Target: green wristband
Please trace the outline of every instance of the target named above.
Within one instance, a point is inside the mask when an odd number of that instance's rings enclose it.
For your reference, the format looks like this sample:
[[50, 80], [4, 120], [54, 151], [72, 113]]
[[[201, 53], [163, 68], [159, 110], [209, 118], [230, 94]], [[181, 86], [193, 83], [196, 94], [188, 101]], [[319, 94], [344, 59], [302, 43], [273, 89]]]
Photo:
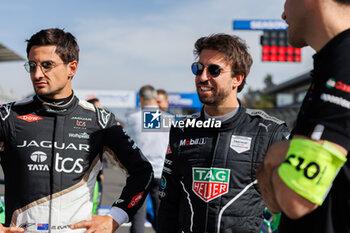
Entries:
[[346, 161], [346, 157], [337, 149], [328, 142], [326, 140], [323, 144], [319, 144], [311, 140], [305, 139], [294, 139], [291, 140], [289, 149], [286, 156], [286, 160], [282, 163], [278, 169], [278, 174], [285, 184], [294, 191], [308, 200], [316, 204], [321, 205], [326, 197], [332, 185], [332, 183], [337, 174]]

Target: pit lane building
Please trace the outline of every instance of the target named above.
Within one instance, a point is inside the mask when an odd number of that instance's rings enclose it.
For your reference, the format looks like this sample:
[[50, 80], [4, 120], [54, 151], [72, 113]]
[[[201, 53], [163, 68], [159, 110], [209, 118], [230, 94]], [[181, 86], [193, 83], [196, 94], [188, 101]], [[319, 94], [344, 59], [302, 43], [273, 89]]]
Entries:
[[272, 109], [264, 110], [269, 114], [278, 118], [285, 121], [289, 128], [293, 128], [298, 113], [303, 100], [309, 87], [312, 79], [309, 71], [298, 76], [280, 84], [263, 90], [264, 94], [276, 94], [276, 107]]

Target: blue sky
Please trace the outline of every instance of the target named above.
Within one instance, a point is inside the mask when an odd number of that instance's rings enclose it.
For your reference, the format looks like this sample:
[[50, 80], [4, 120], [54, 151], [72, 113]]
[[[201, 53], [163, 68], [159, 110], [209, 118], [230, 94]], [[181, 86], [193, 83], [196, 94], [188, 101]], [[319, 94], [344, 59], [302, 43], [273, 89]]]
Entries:
[[[231, 22], [236, 19], [279, 19], [282, 12], [284, 1], [280, 0], [178, 0], [139, 0], [135, 1], [107, 0], [66, 0], [56, 1], [0, 0], [0, 43], [26, 58], [25, 49], [26, 45], [24, 41], [37, 31], [45, 28], [56, 27], [63, 28], [76, 36], [81, 50], [78, 71], [73, 81], [73, 89], [138, 90], [142, 85], [150, 84], [158, 88], [163, 88], [171, 92], [194, 92], [194, 78], [190, 70], [190, 65], [195, 59], [192, 52], [194, 42], [200, 37], [215, 33], [226, 33], [235, 34], [246, 40], [254, 60], [253, 66], [247, 80], [247, 86], [254, 89], [263, 87], [263, 79], [268, 73], [272, 74], [275, 82], [279, 83], [310, 70], [313, 66], [311, 57], [314, 52], [311, 48], [303, 48], [302, 63], [261, 63], [260, 31], [233, 31]], [[23, 62], [0, 63], [0, 86], [22, 96], [32, 93], [32, 88], [29, 76], [23, 68]]]

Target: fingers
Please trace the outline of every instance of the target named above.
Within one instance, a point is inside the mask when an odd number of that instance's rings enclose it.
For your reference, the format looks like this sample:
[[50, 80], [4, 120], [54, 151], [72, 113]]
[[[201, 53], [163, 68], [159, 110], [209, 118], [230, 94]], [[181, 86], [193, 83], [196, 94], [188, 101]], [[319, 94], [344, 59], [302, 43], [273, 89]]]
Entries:
[[25, 232], [25, 229], [24, 228], [16, 227], [4, 227], [1, 223], [0, 225], [0, 233], [5, 233], [20, 232]]
[[4, 232], [7, 233], [21, 232], [25, 232], [25, 229], [17, 227], [3, 227]]
[[71, 229], [86, 228], [90, 228], [92, 224], [93, 223], [89, 220], [90, 221], [85, 220], [83, 221], [81, 221], [70, 226]]
[[90, 220], [81, 221], [70, 226], [71, 229], [86, 228], [86, 229], [85, 233], [91, 233], [95, 232], [102, 233], [107, 233], [114, 232], [119, 226], [120, 225], [109, 216], [104, 216], [92, 215], [92, 219]]

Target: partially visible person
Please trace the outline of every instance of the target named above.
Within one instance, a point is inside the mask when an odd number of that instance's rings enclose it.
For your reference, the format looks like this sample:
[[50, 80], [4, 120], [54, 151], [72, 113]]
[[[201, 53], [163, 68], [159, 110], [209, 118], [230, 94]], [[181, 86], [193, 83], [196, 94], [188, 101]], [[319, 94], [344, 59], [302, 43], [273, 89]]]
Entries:
[[86, 101], [88, 102], [99, 108], [103, 109], [103, 108], [102, 104], [101, 104], [99, 99], [97, 97], [91, 98]]
[[[153, 206], [154, 220], [153, 226], [156, 228], [159, 204], [159, 185], [169, 138], [169, 131], [147, 132], [143, 129], [143, 116], [144, 111], [160, 112], [162, 118], [167, 113], [159, 111], [156, 98], [157, 98], [157, 92], [150, 84], [145, 86], [141, 87], [138, 93], [139, 95], [141, 109], [127, 117], [126, 129], [128, 133], [134, 140], [145, 156], [149, 160], [152, 165], [154, 173], [154, 179], [152, 183], [149, 197], [151, 197]], [[132, 224], [130, 230], [131, 233], [144, 233], [144, 225], [146, 218], [146, 209], [147, 205], [146, 201], [131, 220]]]
[[163, 89], [158, 89], [157, 92], [157, 96], [156, 100], [159, 107], [162, 111], [167, 112], [168, 112], [169, 104], [168, 96], [167, 92]]
[[[71, 82], [77, 71], [79, 56], [79, 48], [75, 38], [72, 34], [60, 29], [52, 28], [36, 32], [27, 42], [27, 61], [24, 66], [30, 76], [36, 96], [24, 100], [2, 105], [0, 109], [0, 144], [1, 164], [4, 172], [5, 182], [5, 224], [0, 226], [0, 232], [49, 232], [53, 233], [70, 232], [83, 232], [112, 233], [122, 224], [132, 218], [145, 199], [153, 176], [152, 168], [150, 164], [130, 138], [117, 123], [113, 114], [105, 110], [96, 108], [91, 104], [79, 99], [74, 95]], [[101, 166], [101, 157], [104, 150], [109, 150], [126, 170], [129, 175], [120, 197], [112, 206], [110, 214], [105, 216], [91, 215], [93, 190], [98, 172]]]
[[258, 183], [265, 202], [269, 209], [275, 213], [282, 212], [281, 223], [279, 230], [280, 233], [296, 232], [300, 233], [307, 232], [327, 233], [350, 232], [350, 223], [349, 219], [350, 207], [350, 163], [347, 157], [350, 147], [350, 4], [350, 0], [286, 0], [282, 17], [288, 25], [288, 40], [291, 45], [299, 48], [309, 45], [317, 52], [314, 56], [314, 69], [311, 74], [312, 82], [300, 109], [295, 127], [292, 132], [292, 138], [291, 142], [276, 143], [270, 147], [263, 163], [258, 172]]
[[[100, 207], [102, 202], [103, 184], [104, 175], [103, 174], [103, 162], [102, 165], [97, 175], [96, 182], [94, 190], [93, 201], [93, 205], [92, 212], [93, 214], [97, 214], [98, 210]], [[98, 108], [103, 109], [103, 108], [98, 98], [93, 98], [89, 99], [86, 101], [92, 104]], [[104, 155], [107, 153], [105, 150]]]
[[[195, 44], [194, 52], [198, 60], [192, 64], [192, 71], [195, 76], [195, 85], [200, 101], [204, 104], [201, 112], [192, 116], [185, 120], [187, 127], [172, 127], [170, 133], [170, 140], [165, 161], [161, 183], [161, 202], [158, 217], [159, 228], [158, 233], [201, 232], [220, 233], [257, 233], [261, 230], [264, 220], [263, 215], [265, 207], [261, 196], [256, 185], [256, 169], [262, 161], [268, 147], [274, 142], [285, 139], [290, 133], [284, 122], [273, 117], [260, 110], [246, 109], [237, 97], [237, 93], [243, 89], [252, 63], [252, 59], [245, 42], [236, 36], [225, 34], [214, 34], [207, 37], [199, 38]], [[202, 127], [207, 122], [216, 122], [210, 127]]]

